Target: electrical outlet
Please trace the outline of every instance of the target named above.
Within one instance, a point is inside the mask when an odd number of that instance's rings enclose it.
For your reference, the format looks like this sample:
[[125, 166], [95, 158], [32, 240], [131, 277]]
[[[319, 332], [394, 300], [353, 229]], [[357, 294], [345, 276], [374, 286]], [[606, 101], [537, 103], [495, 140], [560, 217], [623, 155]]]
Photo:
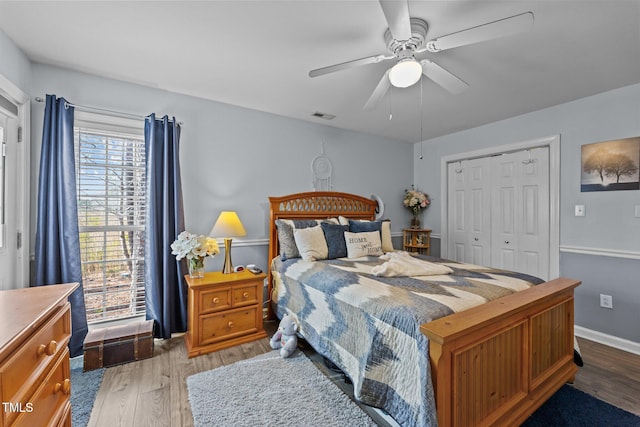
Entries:
[[600, 294], [600, 306], [604, 308], [606, 308], [613, 309], [613, 305], [612, 296], [603, 294]]

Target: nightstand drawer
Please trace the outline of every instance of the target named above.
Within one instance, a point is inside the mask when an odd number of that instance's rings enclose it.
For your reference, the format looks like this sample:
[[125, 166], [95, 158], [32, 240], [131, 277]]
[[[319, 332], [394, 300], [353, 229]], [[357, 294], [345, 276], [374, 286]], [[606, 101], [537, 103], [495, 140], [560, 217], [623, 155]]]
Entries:
[[247, 305], [258, 304], [258, 294], [259, 284], [252, 284], [251, 286], [239, 287], [234, 287], [232, 292], [233, 296], [233, 306], [235, 307]]
[[231, 287], [227, 288], [219, 288], [208, 290], [202, 290], [200, 293], [200, 302], [199, 313], [205, 313], [223, 310], [227, 309], [231, 307]]
[[246, 308], [232, 310], [221, 313], [206, 315], [200, 317], [200, 331], [201, 333], [199, 341], [201, 345], [213, 343], [235, 337], [256, 332], [257, 330], [257, 324], [258, 307], [248, 307]]

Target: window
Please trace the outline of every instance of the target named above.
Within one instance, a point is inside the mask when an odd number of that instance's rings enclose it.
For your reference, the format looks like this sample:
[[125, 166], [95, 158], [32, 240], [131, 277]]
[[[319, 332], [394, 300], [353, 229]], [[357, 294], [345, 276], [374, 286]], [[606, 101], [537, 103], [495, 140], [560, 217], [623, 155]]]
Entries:
[[145, 180], [145, 154], [143, 130], [144, 123], [135, 121], [81, 112], [75, 112], [75, 144], [79, 230], [83, 284], [88, 323], [138, 316], [145, 313], [144, 280]]

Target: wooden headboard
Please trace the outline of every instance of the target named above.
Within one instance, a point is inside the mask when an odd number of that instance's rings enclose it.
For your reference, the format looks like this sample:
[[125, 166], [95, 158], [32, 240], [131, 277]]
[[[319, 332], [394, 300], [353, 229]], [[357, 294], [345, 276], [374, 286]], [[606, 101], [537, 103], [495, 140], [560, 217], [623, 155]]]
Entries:
[[269, 197], [270, 205], [270, 231], [269, 262], [280, 253], [275, 222], [278, 219], [295, 219], [299, 220], [310, 219], [319, 219], [342, 216], [348, 218], [374, 220], [376, 212], [377, 201], [357, 195], [330, 191], [325, 192], [309, 192], [293, 194], [279, 197]]
[[[270, 238], [269, 249], [269, 272], [268, 279], [269, 299], [271, 295], [272, 279], [270, 264], [274, 257], [279, 256], [279, 247], [277, 231], [275, 223], [276, 219], [319, 219], [342, 216], [348, 218], [374, 220], [376, 213], [377, 201], [357, 195], [332, 191], [317, 191], [300, 193], [277, 197], [269, 197], [270, 205], [270, 215], [269, 234]], [[269, 304], [269, 314], [272, 308]]]

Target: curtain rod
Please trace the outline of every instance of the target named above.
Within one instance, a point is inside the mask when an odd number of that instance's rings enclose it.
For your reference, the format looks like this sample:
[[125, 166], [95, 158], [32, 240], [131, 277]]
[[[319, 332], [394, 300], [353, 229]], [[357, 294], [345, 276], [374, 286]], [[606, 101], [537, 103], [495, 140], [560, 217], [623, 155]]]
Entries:
[[[71, 103], [67, 101], [65, 103], [65, 107], [71, 106], [80, 110], [101, 112], [122, 117], [134, 118], [141, 120], [145, 120], [149, 118], [149, 116], [145, 116], [124, 112], [95, 107], [76, 104]], [[36, 97], [35, 101], [40, 103], [44, 103], [45, 99], [40, 97]], [[176, 122], [181, 126], [183, 125], [183, 121]]]

